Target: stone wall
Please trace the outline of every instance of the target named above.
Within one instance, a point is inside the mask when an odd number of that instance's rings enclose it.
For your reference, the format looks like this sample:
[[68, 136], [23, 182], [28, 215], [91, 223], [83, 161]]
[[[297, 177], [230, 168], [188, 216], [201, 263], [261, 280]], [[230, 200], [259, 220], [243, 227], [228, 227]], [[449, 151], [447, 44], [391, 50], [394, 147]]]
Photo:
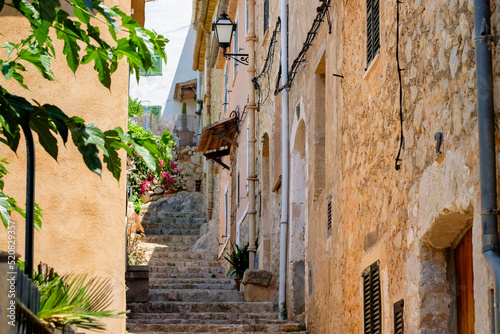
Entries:
[[197, 152], [197, 147], [184, 146], [186, 147], [175, 147], [172, 151], [172, 160], [178, 167], [185, 176], [182, 181], [185, 185], [185, 190], [189, 192], [193, 192], [197, 191], [205, 194], [206, 184], [206, 179], [204, 175], [204, 161], [205, 159], [202, 152]]
[[[492, 282], [481, 252], [476, 92], [472, 1], [414, 1], [401, 4], [399, 53], [402, 71], [404, 145], [401, 170], [395, 170], [395, 159], [399, 150], [400, 130], [399, 84], [396, 60], [396, 1], [380, 1], [380, 53], [371, 64], [366, 64], [366, 0], [331, 1], [332, 31], [330, 35], [327, 22], [323, 24], [289, 92], [290, 148], [292, 156], [301, 124], [305, 127], [305, 149], [302, 158], [306, 167], [301, 170], [292, 162], [291, 178], [305, 180], [305, 198], [296, 202], [296, 215], [292, 204], [289, 221], [299, 217], [291, 235], [303, 227], [305, 235], [293, 238], [289, 246], [289, 260], [303, 237], [305, 244], [305, 313], [308, 329], [315, 333], [358, 333], [363, 331], [363, 291], [361, 272], [375, 262], [380, 260], [382, 297], [383, 332], [392, 332], [393, 304], [405, 299], [405, 327], [409, 333], [445, 333], [453, 331], [453, 288], [448, 279], [451, 265], [449, 256], [467, 229], [472, 227], [474, 270], [475, 332], [485, 333], [490, 331], [488, 295]], [[293, 2], [290, 6], [290, 63], [299, 54], [316, 13], [316, 7], [307, 2]], [[260, 108], [259, 120], [260, 136], [266, 133], [272, 140], [279, 139], [279, 96], [268, 99]], [[272, 258], [277, 259], [279, 244], [279, 193], [273, 193], [272, 222]], [[495, 96], [499, 96], [500, 65], [497, 47], [493, 48], [494, 56]], [[281, 169], [278, 160], [280, 147], [273, 143], [269, 163], [275, 172]], [[257, 51], [261, 62], [267, 50], [269, 37], [261, 33], [262, 42]], [[330, 237], [327, 231], [327, 200], [332, 198], [332, 227]], [[499, 6], [492, 2], [494, 31], [500, 28]], [[294, 276], [289, 274], [287, 285], [289, 301], [294, 299]], [[443, 133], [442, 154], [436, 154], [435, 132]], [[271, 1], [271, 12], [275, 14], [279, 1]], [[497, 112], [500, 104], [498, 98], [494, 103]], [[291, 315], [298, 313], [290, 304]], [[257, 28], [263, 22], [257, 15]]]

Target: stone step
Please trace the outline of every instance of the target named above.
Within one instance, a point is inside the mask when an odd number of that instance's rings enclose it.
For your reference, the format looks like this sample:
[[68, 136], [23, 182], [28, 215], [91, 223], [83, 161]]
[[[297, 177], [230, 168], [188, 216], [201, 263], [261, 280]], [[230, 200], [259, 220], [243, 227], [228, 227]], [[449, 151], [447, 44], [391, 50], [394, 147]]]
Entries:
[[242, 293], [236, 290], [230, 290], [188, 289], [183, 290], [181, 289], [174, 290], [166, 289], [157, 289], [149, 291], [149, 301], [166, 301], [189, 302], [243, 302], [243, 297]]
[[[194, 229], [190, 228], [177, 228], [155, 227], [147, 227], [143, 226], [144, 230], [145, 229], [145, 233], [147, 232], [146, 231], [153, 232], [158, 232], [155, 229], [157, 228], [161, 230], [161, 235], [195, 235], [199, 237], [200, 233], [200, 229], [198, 228]], [[151, 233], [150, 234], [146, 234], [146, 237], [147, 236], [158, 235], [160, 234], [155, 233]]]
[[132, 322], [155, 323], [232, 323], [246, 323], [250, 324], [265, 323], [285, 323], [285, 321], [281, 320], [276, 312], [270, 313], [187, 313], [189, 314], [171, 313], [163, 314], [157, 313], [145, 313], [127, 314], [127, 322], [134, 323]]
[[[290, 331], [269, 332], [243, 332], [237, 331], [239, 332], [234, 332], [228, 331], [230, 332], [222, 332], [220, 333], [231, 334], [290, 334]], [[162, 334], [169, 333], [164, 331], [156, 332], [158, 331], [152, 332], [148, 332], [150, 331], [144, 332], [136, 332], [138, 331], [133, 332], [127, 331], [128, 334], [139, 334], [137, 333], [146, 334]], [[299, 334], [308, 334], [308, 332], [304, 331], [297, 331], [293, 330], [292, 332]], [[212, 334], [215, 332], [199, 332], [196, 334]], [[193, 332], [191, 332], [175, 332], [178, 334], [189, 334]]]
[[151, 284], [157, 284], [161, 285], [166, 284], [198, 284], [202, 285], [206, 284], [210, 285], [211, 284], [217, 284], [226, 285], [230, 284], [233, 285], [235, 284], [233, 279], [227, 277], [219, 278], [213, 278], [209, 277], [203, 278], [160, 278], [150, 277], [149, 281], [151, 286]]
[[146, 231], [146, 242], [151, 243], [155, 243], [166, 244], [169, 246], [179, 244], [193, 244], [199, 239], [199, 235], [162, 235], [161, 233], [157, 234], [148, 234]]
[[128, 331], [143, 332], [159, 331], [170, 332], [181, 332], [198, 333], [202, 332], [217, 333], [222, 332], [226, 333], [231, 332], [269, 332], [273, 333], [278, 332], [290, 332], [290, 330], [299, 330], [298, 325], [282, 324], [150, 324], [130, 323], [126, 325]]
[[222, 270], [221, 266], [221, 262], [213, 260], [209, 261], [208, 260], [188, 259], [172, 259], [161, 257], [155, 257], [149, 261], [149, 266], [164, 266], [187, 267], [202, 267], [219, 268]]
[[203, 260], [207, 261], [216, 260], [216, 255], [209, 254], [205, 253], [200, 253], [188, 251], [182, 252], [184, 251], [168, 251], [166, 252], [161, 252], [161, 258], [166, 258], [174, 260]]
[[206, 279], [214, 278], [221, 279], [219, 278], [224, 278], [228, 277], [224, 274], [210, 273], [208, 271], [204, 272], [175, 272], [171, 271], [161, 272], [152, 272], [150, 267], [150, 272], [149, 276], [151, 281], [151, 278], [208, 278]]
[[213, 279], [209, 279], [217, 283], [211, 283], [209, 282], [200, 284], [184, 283], [149, 283], [150, 291], [157, 289], [168, 289], [172, 290], [179, 289], [199, 289], [222, 290], [235, 290], [235, 284], [233, 283], [226, 284], [222, 284], [218, 282], [220, 280]]
[[164, 226], [169, 227], [183, 225], [190, 226], [186, 228], [198, 228], [205, 223], [206, 223], [206, 219], [204, 217], [194, 216], [190, 214], [186, 215], [180, 215], [168, 213], [146, 213], [142, 219], [140, 224], [167, 224]]
[[163, 257], [167, 254], [175, 253], [176, 252], [185, 253], [190, 251], [192, 245], [186, 244], [167, 244], [169, 245], [158, 243], [153, 243], [155, 244], [155, 248], [153, 254], [153, 256], [157, 255]]
[[127, 308], [133, 313], [180, 313], [184, 314], [197, 312], [202, 313], [266, 313], [277, 312], [272, 302], [189, 302], [177, 302], [161, 301], [151, 302], [145, 303], [127, 303]]
[[[158, 272], [170, 274], [196, 273], [219, 274], [223, 274], [223, 269], [220, 267], [214, 267], [186, 266], [182, 266], [168, 265], [164, 266], [152, 265], [150, 263], [150, 273]], [[175, 263], [170, 263], [173, 264]]]
[[201, 226], [205, 223], [205, 220], [186, 221], [184, 220], [174, 221], [156, 220], [152, 221], [148, 219], [144, 220], [140, 224], [145, 228], [155, 228], [178, 229], [192, 229], [199, 230]]

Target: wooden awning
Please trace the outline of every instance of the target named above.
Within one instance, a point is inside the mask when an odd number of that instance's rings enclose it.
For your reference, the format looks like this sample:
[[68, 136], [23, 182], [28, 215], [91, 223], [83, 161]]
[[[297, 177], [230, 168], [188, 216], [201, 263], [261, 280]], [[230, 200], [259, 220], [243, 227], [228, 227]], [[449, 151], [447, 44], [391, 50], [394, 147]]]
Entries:
[[197, 80], [196, 79], [185, 82], [179, 83], [176, 84], [174, 92], [174, 100], [182, 103], [183, 102], [190, 99], [196, 99]]
[[238, 132], [238, 121], [236, 117], [231, 117], [208, 126], [203, 129], [197, 151], [203, 153], [207, 159], [211, 159], [218, 163], [225, 168], [229, 170], [229, 167], [221, 161], [221, 157], [225, 156], [230, 154], [231, 146], [238, 146], [237, 140]]

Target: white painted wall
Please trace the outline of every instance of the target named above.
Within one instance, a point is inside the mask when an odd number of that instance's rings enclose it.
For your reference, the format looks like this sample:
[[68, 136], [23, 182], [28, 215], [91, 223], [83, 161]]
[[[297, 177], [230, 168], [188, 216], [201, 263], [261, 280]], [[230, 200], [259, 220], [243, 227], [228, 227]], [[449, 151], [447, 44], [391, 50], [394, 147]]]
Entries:
[[[173, 115], [180, 114], [182, 109], [182, 103], [174, 100], [175, 84], [189, 81], [198, 78], [198, 73], [192, 70], [194, 47], [196, 36], [195, 30], [191, 27], [186, 37], [186, 40], [178, 64], [174, 79], [173, 79], [172, 83], [166, 104], [166, 107], [164, 111], [164, 115]], [[194, 114], [196, 111], [196, 103], [193, 99], [187, 102], [187, 114]]]
[[[145, 3], [145, 27], [158, 33], [169, 39], [165, 49], [167, 56], [167, 65], [163, 64], [162, 72], [163, 76], [142, 76], [138, 84], [135, 78], [135, 74], [131, 74], [129, 86], [129, 94], [132, 99], [138, 98], [145, 105], [160, 105], [164, 110], [172, 84], [186, 40], [189, 31], [191, 30], [192, 0], [150, 0]], [[187, 58], [183, 57], [182, 63], [184, 68], [186, 62], [189, 64], [187, 72], [192, 73], [192, 79], [197, 78], [196, 73], [191, 70], [192, 56], [192, 52]]]

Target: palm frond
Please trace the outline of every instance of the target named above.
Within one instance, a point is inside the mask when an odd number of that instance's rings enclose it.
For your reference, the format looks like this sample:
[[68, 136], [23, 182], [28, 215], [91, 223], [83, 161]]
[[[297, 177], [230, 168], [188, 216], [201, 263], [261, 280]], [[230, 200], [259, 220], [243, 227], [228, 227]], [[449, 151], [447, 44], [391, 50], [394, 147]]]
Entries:
[[117, 318], [127, 313], [105, 310], [112, 304], [112, 287], [109, 280], [101, 279], [93, 279], [87, 280], [87, 275], [67, 275], [69, 276], [56, 277], [51, 281], [40, 286], [41, 298], [41, 307], [38, 313], [38, 318], [45, 322], [48, 326], [55, 328], [63, 328], [67, 326], [80, 327], [78, 328], [100, 331], [105, 331], [105, 324], [100, 320], [103, 318]]

